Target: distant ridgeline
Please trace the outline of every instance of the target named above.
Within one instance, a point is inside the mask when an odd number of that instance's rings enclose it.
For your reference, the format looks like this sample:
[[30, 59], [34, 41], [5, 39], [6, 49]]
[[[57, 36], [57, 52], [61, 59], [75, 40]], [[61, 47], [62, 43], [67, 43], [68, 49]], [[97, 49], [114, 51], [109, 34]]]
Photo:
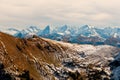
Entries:
[[8, 33], [16, 37], [22, 38], [26, 38], [33, 37], [33, 35], [40, 36], [40, 37], [49, 38], [49, 39], [61, 41], [73, 43], [84, 44], [100, 45], [105, 45], [105, 44], [114, 46], [119, 47], [120, 47], [120, 28], [116, 27], [115, 28], [111, 27], [100, 28], [92, 26], [86, 25], [78, 27], [72, 27], [65, 25], [61, 27], [50, 27], [49, 25], [47, 26], [43, 29], [41, 29], [35, 26], [30, 26], [29, 28], [21, 30], [13, 29], [15, 28], [10, 28], [6, 30], [2, 31]]

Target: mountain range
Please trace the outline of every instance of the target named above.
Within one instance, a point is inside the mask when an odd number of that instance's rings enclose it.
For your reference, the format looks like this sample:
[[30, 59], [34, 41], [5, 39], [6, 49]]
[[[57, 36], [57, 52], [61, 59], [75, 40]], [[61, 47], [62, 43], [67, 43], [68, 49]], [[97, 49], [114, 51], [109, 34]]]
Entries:
[[61, 27], [50, 27], [49, 25], [47, 26], [43, 29], [41, 29], [35, 26], [31, 26], [28, 28], [21, 30], [16, 29], [14, 28], [10, 28], [5, 30], [1, 30], [1, 31], [12, 35], [19, 38], [25, 38], [35, 35], [42, 37], [47, 38], [54, 40], [68, 42], [72, 43], [85, 44], [100, 45], [104, 45], [104, 44], [120, 47], [120, 28], [118, 27], [105, 27], [103, 28], [86, 25], [77, 27], [73, 27], [66, 25], [65, 25]]

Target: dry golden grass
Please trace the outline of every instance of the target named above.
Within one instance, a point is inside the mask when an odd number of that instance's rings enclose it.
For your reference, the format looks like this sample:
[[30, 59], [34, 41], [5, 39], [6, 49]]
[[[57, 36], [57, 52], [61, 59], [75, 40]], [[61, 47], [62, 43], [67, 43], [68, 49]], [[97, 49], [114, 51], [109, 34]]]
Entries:
[[[23, 72], [21, 71], [28, 70], [30, 72], [30, 76], [35, 80], [40, 80], [42, 79], [41, 76], [36, 68], [35, 63], [36, 61], [38, 64], [42, 64], [40, 63], [43, 62], [50, 64], [54, 64], [55, 66], [59, 66], [60, 62], [55, 56], [56, 52], [60, 52], [62, 50], [57, 46], [60, 44], [54, 43], [51, 41], [42, 39], [42, 38], [26, 39], [21, 39], [13, 37], [13, 36], [2, 33], [0, 33], [0, 40], [4, 43], [5, 47], [4, 52], [6, 49], [6, 56], [5, 54], [3, 62], [1, 58], [1, 60], [5, 66], [5, 68], [7, 68], [11, 66], [12, 65], [16, 66], [18, 71], [19, 72]], [[63, 49], [67, 49], [64, 46], [60, 45]], [[1, 47], [4, 45], [0, 44]]]

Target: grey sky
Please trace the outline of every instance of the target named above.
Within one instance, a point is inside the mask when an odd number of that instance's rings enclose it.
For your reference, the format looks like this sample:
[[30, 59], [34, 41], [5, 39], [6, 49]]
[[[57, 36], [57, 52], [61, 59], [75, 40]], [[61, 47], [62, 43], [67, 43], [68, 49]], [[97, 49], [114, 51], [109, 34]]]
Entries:
[[8, 26], [17, 27], [34, 25], [38, 26], [53, 25], [61, 25], [65, 24], [72, 25], [87, 24], [92, 25], [96, 25], [100, 26], [101, 25], [105, 25], [120, 26], [120, 22], [119, 24], [120, 19], [119, 14], [120, 16], [120, 0], [0, 0], [0, 26]]

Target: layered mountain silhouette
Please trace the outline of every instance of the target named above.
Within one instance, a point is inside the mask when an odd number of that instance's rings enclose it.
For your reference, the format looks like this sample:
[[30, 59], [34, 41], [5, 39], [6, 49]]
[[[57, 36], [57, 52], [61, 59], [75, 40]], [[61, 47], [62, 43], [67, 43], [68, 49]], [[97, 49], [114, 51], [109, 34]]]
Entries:
[[68, 42], [72, 43], [85, 44], [99, 45], [103, 45], [105, 44], [114, 46], [119, 47], [120, 47], [120, 28], [118, 27], [107, 27], [103, 28], [97, 27], [86, 25], [81, 26], [77, 27], [73, 27], [66, 25], [59, 27], [60, 26], [56, 27], [52, 27], [48, 25], [49, 26], [47, 26], [43, 29], [41, 29], [35, 26], [31, 26], [28, 28], [22, 30], [11, 28], [8, 29], [4, 31], [3, 29], [2, 32], [5, 32], [10, 34], [16, 37], [21, 38], [29, 37], [35, 35], [39, 36], [40, 37], [48, 38], [54, 40]]
[[22, 38], [17, 38], [7, 34], [0, 32], [0, 80], [109, 80], [111, 79], [118, 80], [120, 75], [118, 72], [120, 71], [119, 66], [119, 55], [120, 49], [118, 48], [106, 45], [95, 46], [89, 45], [83, 45], [73, 44], [62, 42], [52, 40], [44, 38], [38, 37], [34, 35], [32, 37]]

